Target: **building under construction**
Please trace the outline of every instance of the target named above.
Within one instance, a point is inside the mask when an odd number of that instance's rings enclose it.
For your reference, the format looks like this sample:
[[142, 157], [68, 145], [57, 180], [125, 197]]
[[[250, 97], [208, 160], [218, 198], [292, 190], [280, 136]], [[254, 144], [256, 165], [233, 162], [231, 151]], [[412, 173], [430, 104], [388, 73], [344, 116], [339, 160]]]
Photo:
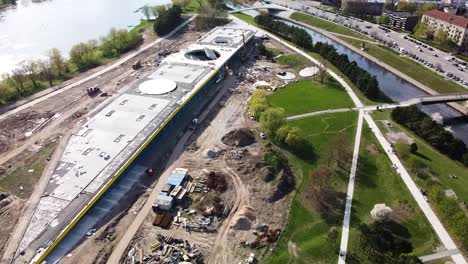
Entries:
[[[185, 130], [217, 93], [226, 74], [231, 73], [230, 64], [243, 56], [255, 33], [254, 31], [241, 28], [234, 23], [223, 27], [217, 27], [185, 49], [166, 57], [151, 74], [135, 83], [128, 90], [105, 105], [78, 130], [73, 133], [52, 174], [46, 189], [35, 210], [18, 248], [14, 263], [41, 263], [52, 251], [82, 219], [104, 194], [109, 201], [115, 198], [108, 194], [113, 191], [113, 184], [124, 179], [130, 182], [135, 175], [145, 174], [145, 168], [138, 162], [146, 155], [156, 156], [175, 145], [181, 132]], [[131, 188], [131, 183], [118, 188]]]

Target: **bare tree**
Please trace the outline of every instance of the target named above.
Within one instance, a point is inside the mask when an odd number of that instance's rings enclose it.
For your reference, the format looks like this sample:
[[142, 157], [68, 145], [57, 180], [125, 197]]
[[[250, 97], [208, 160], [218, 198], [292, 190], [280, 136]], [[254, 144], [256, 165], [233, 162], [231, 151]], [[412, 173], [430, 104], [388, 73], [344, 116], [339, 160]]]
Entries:
[[153, 15], [153, 10], [150, 6], [146, 5], [145, 5], [140, 9], [142, 13], [146, 18], [146, 20], [150, 20], [152, 15]]
[[21, 68], [17, 68], [12, 71], [11, 76], [10, 74], [6, 74], [6, 80], [13, 85], [13, 86], [16, 90], [18, 95], [21, 96], [23, 96], [25, 92], [24, 82], [26, 81], [26, 78], [22, 69]]
[[49, 61], [43, 60], [39, 60], [37, 63], [39, 71], [39, 74], [41, 77], [42, 78], [48, 82], [51, 87], [53, 86], [53, 81], [55, 77], [54, 72], [52, 68], [52, 66]]
[[63, 74], [66, 70], [66, 64], [65, 60], [58, 49], [56, 48], [54, 48], [50, 50], [49, 55], [49, 64], [57, 69], [57, 73], [59, 76], [63, 76]]
[[39, 87], [37, 82], [38, 80], [38, 66], [36, 62], [32, 61], [28, 61], [24, 63], [23, 62], [22, 67], [23, 71], [26, 76], [32, 83], [35, 89], [38, 89]]

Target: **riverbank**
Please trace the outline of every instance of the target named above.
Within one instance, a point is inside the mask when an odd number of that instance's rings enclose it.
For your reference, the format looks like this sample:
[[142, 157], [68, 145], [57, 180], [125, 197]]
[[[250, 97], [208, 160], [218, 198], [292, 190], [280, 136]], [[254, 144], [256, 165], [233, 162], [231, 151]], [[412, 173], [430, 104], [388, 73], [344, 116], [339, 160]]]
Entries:
[[[438, 92], [425, 85], [420, 82], [415, 80], [407, 75], [389, 65], [385, 63], [356, 47], [346, 41], [327, 31], [296, 20], [292, 19], [282, 16], [276, 16], [279, 18], [315, 31], [337, 42], [356, 53], [364, 57], [390, 72], [394, 74], [408, 82], [417, 88], [431, 95], [435, 95], [439, 94]], [[468, 115], [468, 109], [456, 103], [447, 103], [450, 107], [459, 112], [465, 115]]]

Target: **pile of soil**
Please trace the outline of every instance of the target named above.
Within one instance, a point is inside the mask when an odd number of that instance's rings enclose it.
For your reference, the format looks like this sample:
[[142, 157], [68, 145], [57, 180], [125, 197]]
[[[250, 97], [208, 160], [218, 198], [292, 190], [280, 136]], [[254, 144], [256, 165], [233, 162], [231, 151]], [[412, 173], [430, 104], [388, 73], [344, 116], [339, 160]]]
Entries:
[[206, 183], [209, 188], [222, 193], [226, 191], [227, 187], [227, 183], [225, 175], [224, 175], [221, 173], [213, 171], [210, 171], [207, 176], [207, 180]]
[[242, 129], [233, 130], [228, 133], [222, 137], [222, 142], [227, 145], [229, 146], [238, 147], [244, 147], [252, 144], [255, 142], [255, 138], [253, 133], [250, 129], [246, 128], [240, 128]]

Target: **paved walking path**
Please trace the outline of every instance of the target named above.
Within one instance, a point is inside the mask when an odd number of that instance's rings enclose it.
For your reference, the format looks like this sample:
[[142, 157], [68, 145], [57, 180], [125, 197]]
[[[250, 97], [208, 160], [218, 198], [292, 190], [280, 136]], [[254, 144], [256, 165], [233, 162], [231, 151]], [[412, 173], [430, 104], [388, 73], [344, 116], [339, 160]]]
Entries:
[[[382, 146], [386, 151], [387, 155], [395, 166], [397, 167], [397, 171], [401, 177], [423, 212], [444, 246], [449, 250], [453, 249], [457, 249], [457, 247], [444, 227], [420, 192], [418, 188], [402, 164], [399, 159], [391, 149], [388, 141], [386, 140], [373, 119], [365, 110], [364, 113], [364, 118]], [[284, 41], [275, 35], [261, 29], [257, 28], [258, 31], [272, 39], [281, 43], [306, 58], [310, 61], [317, 65], [322, 65], [319, 61], [311, 57], [307, 53]], [[356, 94], [348, 84], [340, 76], [329, 69], [326, 71], [343, 86], [357, 107], [362, 107], [364, 106]], [[467, 263], [463, 256], [460, 254], [452, 255], [452, 258], [456, 264], [463, 264]], [[234, 20], [241, 21], [241, 20], [236, 17], [231, 16]], [[346, 257], [346, 252], [342, 252]]]
[[340, 264], [344, 264], [346, 259], [346, 255], [348, 242], [351, 214], [352, 203], [356, 173], [361, 139], [363, 122], [363, 112], [359, 111], [358, 121], [355, 139], [354, 149], [353, 153], [351, 169], [347, 193], [343, 224], [341, 240], [340, 247], [340, 254], [338, 262]]
[[419, 259], [423, 262], [427, 262], [435, 260], [452, 256], [460, 253], [459, 250], [447, 250], [445, 251], [436, 253], [424, 256], [419, 257]]

